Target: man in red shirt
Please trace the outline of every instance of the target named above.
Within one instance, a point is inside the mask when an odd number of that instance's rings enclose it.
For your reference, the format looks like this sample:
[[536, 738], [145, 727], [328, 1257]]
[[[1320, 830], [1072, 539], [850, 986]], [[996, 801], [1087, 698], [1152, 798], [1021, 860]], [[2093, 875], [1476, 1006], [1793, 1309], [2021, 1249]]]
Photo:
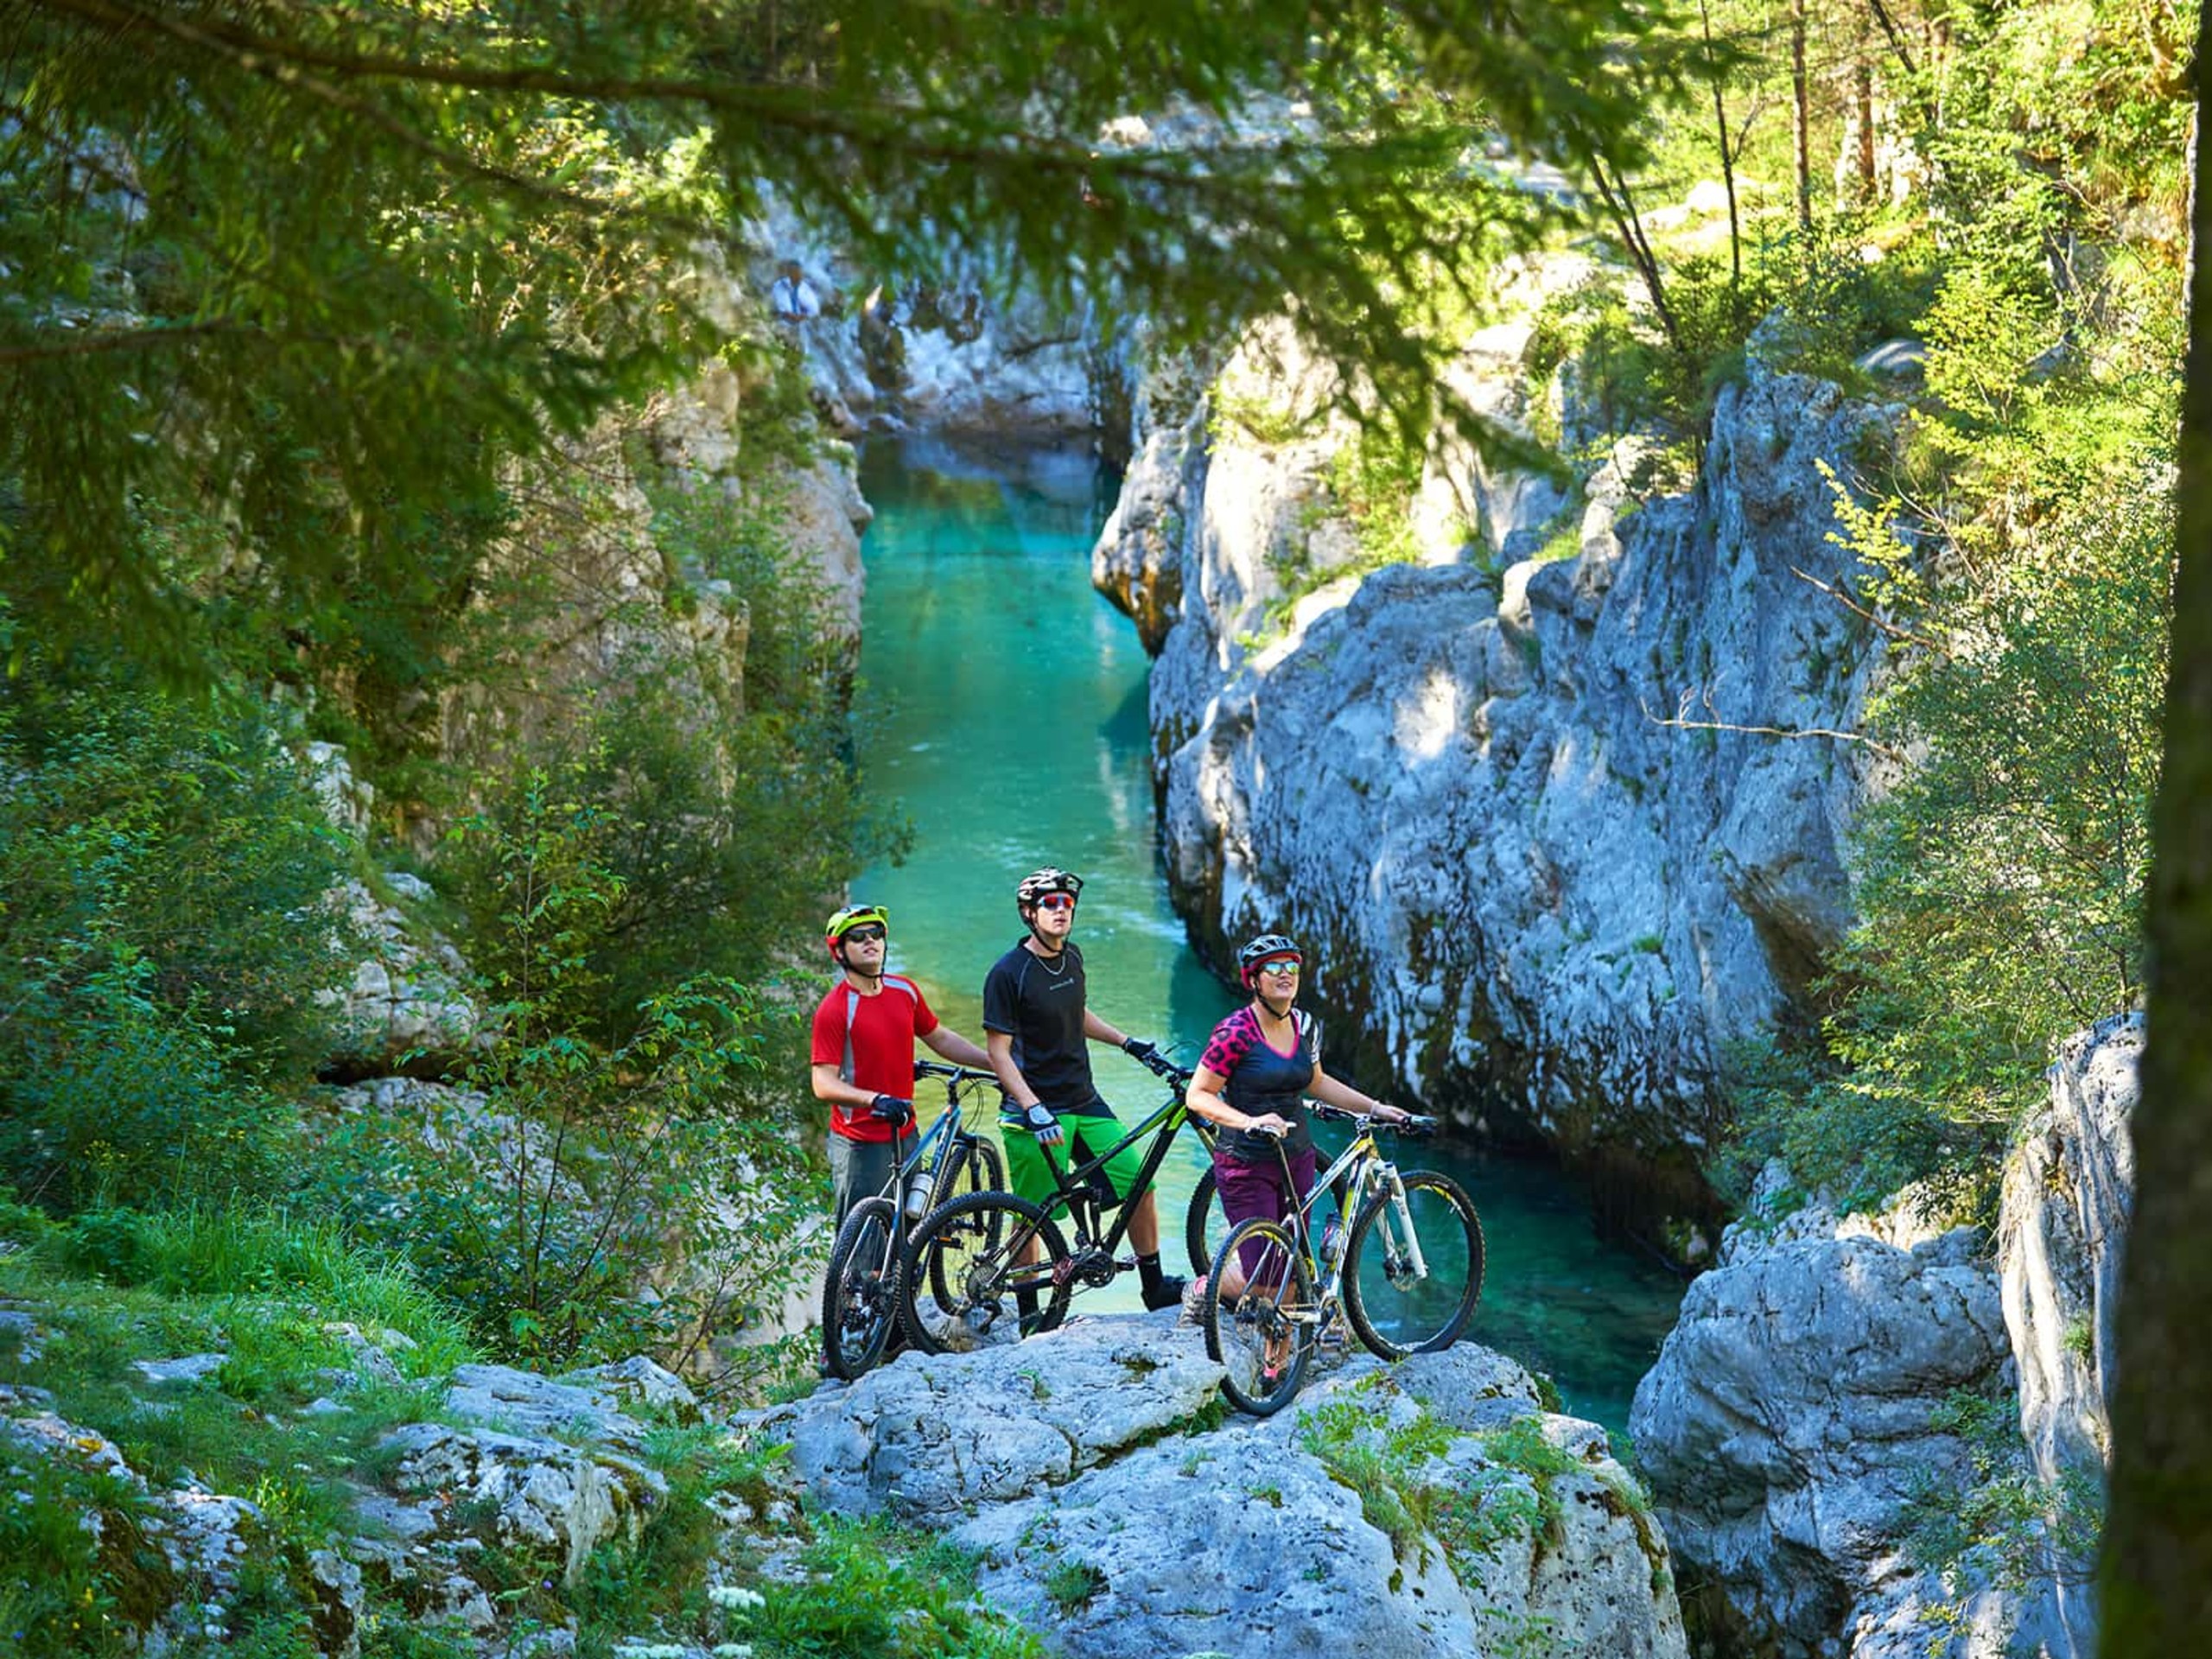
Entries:
[[884, 971], [887, 952], [887, 912], [880, 906], [861, 906], [839, 910], [825, 925], [825, 943], [843, 975], [818, 1005], [812, 1021], [811, 1081], [813, 1094], [831, 1106], [830, 1150], [835, 1194], [833, 1228], [842, 1224], [851, 1205], [883, 1190], [895, 1168], [904, 1133], [913, 1119], [914, 1044], [917, 1038], [950, 1064], [988, 1070], [988, 1054], [939, 1022], [912, 980]]

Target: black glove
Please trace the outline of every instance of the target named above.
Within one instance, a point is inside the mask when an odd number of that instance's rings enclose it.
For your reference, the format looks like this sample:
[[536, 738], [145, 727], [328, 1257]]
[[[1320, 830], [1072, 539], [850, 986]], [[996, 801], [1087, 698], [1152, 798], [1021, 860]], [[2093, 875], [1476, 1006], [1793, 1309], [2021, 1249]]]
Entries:
[[1063, 1140], [1063, 1132], [1058, 1119], [1048, 1106], [1040, 1101], [1027, 1108], [1023, 1114], [1023, 1124], [1034, 1135], [1037, 1143], [1041, 1147], [1057, 1145]]
[[1160, 1058], [1159, 1051], [1152, 1042], [1132, 1037], [1125, 1039], [1122, 1046], [1124, 1052], [1147, 1065], [1154, 1065]]
[[912, 1104], [909, 1100], [884, 1094], [874, 1095], [868, 1109], [870, 1116], [876, 1120], [891, 1124], [895, 1128], [902, 1128], [911, 1123], [914, 1117]]

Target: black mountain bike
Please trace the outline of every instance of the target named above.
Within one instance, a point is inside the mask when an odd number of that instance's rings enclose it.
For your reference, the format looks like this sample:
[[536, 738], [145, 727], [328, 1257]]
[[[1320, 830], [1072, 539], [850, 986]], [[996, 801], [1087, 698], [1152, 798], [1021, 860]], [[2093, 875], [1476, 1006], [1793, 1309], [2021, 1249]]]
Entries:
[[[1006, 1191], [977, 1192], [940, 1205], [907, 1240], [899, 1289], [903, 1321], [910, 1344], [927, 1353], [976, 1345], [1002, 1336], [1001, 1319], [1020, 1337], [1057, 1327], [1076, 1289], [1107, 1285], [1135, 1260], [1120, 1256], [1131, 1206], [1151, 1187], [1177, 1132], [1186, 1121], [1194, 1122], [1209, 1148], [1214, 1137], [1211, 1124], [1187, 1117], [1182, 1100], [1191, 1073], [1163, 1058], [1143, 1062], [1169, 1086], [1163, 1103], [1118, 1141], [1081, 1164], [1064, 1166], [1052, 1147], [1042, 1147], [1059, 1194], [1051, 1211]], [[1104, 1173], [1109, 1161], [1148, 1136], [1150, 1143], [1127, 1200], [1116, 1199]], [[1214, 1194], [1211, 1179], [1194, 1194], [1185, 1236], [1205, 1238]], [[1058, 1219], [1064, 1217], [1075, 1238], [1071, 1247]]]
[[[898, 1318], [902, 1235], [947, 1198], [1004, 1187], [1004, 1162], [997, 1147], [963, 1125], [963, 1095], [980, 1084], [996, 1084], [991, 1073], [927, 1062], [916, 1063], [916, 1075], [944, 1079], [947, 1101], [943, 1112], [906, 1154], [880, 1193], [861, 1200], [849, 1211], [833, 1242], [823, 1295], [821, 1322], [826, 1364], [834, 1376], [855, 1379], [880, 1359]], [[901, 1151], [910, 1136], [901, 1132]]]
[[[1475, 1206], [1458, 1184], [1437, 1172], [1399, 1170], [1378, 1150], [1376, 1135], [1424, 1135], [1434, 1132], [1435, 1119], [1416, 1117], [1400, 1126], [1311, 1102], [1306, 1109], [1315, 1118], [1349, 1119], [1360, 1127], [1345, 1151], [1317, 1177], [1307, 1196], [1285, 1221], [1248, 1219], [1229, 1234], [1214, 1259], [1201, 1306], [1208, 1356], [1224, 1363], [1224, 1390], [1236, 1406], [1255, 1415], [1272, 1415], [1295, 1397], [1318, 1345], [1335, 1333], [1341, 1316], [1369, 1350], [1386, 1361], [1450, 1347], [1464, 1330], [1481, 1294], [1485, 1267], [1484, 1241]], [[1324, 1215], [1330, 1222], [1317, 1241], [1314, 1223]], [[1287, 1157], [1278, 1142], [1286, 1182], [1291, 1178]]]

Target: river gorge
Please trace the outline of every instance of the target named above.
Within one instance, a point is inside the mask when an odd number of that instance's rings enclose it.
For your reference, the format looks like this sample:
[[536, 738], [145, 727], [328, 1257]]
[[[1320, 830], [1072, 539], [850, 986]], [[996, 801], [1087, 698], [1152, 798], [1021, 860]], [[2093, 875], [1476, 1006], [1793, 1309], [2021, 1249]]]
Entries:
[[[853, 892], [892, 910], [895, 966], [916, 976], [942, 1019], [979, 1040], [982, 972], [1020, 934], [1010, 897], [1014, 879], [1039, 863], [1060, 863], [1086, 879], [1077, 940], [1084, 950], [1094, 1007], [1121, 1028], [1156, 1039], [1189, 1065], [1234, 998], [1190, 949], [1160, 865], [1146, 715], [1149, 664], [1133, 626], [1091, 588], [1089, 554], [1103, 517], [1100, 475], [1087, 450], [965, 450], [934, 439], [885, 435], [868, 440], [860, 454], [860, 486], [877, 514], [866, 536], [857, 749], [864, 786], [906, 810], [915, 838], [903, 865], [868, 871]], [[1625, 1243], [1602, 1238], [1581, 1186], [1544, 1160], [1491, 1154], [1450, 1136], [1398, 1148], [1404, 1166], [1440, 1167], [1465, 1185], [1484, 1217], [1489, 1265], [1471, 1337], [1553, 1376], [1568, 1410], [1622, 1430], [1637, 1381], [1650, 1366], [1682, 1294], [1677, 1276]], [[1157, 1089], [1134, 1063], [1096, 1051], [1100, 1083], [1131, 1125], [1153, 1103]], [[1194, 1135], [1185, 1134], [1162, 1173], [1163, 1214], [1179, 1217], [1203, 1164]], [[1133, 1283], [1088, 1295], [1086, 1306], [1127, 1311], [1138, 1306]], [[1341, 1067], [1353, 1045], [1325, 1031], [1325, 1052]], [[1354, 1078], [1387, 1095], [1387, 1077]]]

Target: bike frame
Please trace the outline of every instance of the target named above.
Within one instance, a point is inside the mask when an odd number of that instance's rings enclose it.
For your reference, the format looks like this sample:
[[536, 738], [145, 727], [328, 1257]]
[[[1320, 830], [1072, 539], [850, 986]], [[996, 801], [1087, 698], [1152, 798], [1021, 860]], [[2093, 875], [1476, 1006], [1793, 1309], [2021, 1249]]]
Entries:
[[[1150, 1190], [1176, 1134], [1185, 1122], [1204, 1122], [1192, 1118], [1184, 1104], [1182, 1092], [1188, 1084], [1188, 1073], [1172, 1082], [1175, 1092], [1115, 1145], [1078, 1166], [1063, 1166], [1052, 1146], [1040, 1146], [1075, 1234], [1074, 1249], [1115, 1253], [1124, 1238], [1134, 1204]], [[1090, 1181], [1110, 1160], [1148, 1135], [1155, 1136], [1128, 1196], [1102, 1205]], [[1101, 1232], [1101, 1216], [1109, 1208], [1118, 1211], [1111, 1228]], [[1208, 1126], [1199, 1128], [1200, 1137], [1211, 1149], [1213, 1139]], [[1071, 1121], [1080, 1123], [1080, 1119], [1061, 1120], [1065, 1135]]]
[[[1316, 1295], [1325, 1306], [1335, 1302], [1348, 1253], [1342, 1251], [1323, 1275], [1314, 1247], [1309, 1216], [1325, 1192], [1334, 1198], [1334, 1182], [1351, 1169], [1359, 1168], [1358, 1181], [1348, 1185], [1337, 1214], [1348, 1242], [1351, 1225], [1366, 1192], [1380, 1185], [1387, 1193], [1402, 1224], [1415, 1280], [1426, 1280], [1427, 1271], [1406, 1203], [1403, 1184], [1395, 1163], [1384, 1157], [1364, 1116], [1314, 1102], [1307, 1108], [1315, 1116], [1350, 1118], [1363, 1125], [1342, 1154], [1316, 1176], [1309, 1192], [1293, 1208], [1294, 1232], [1308, 1268], [1317, 1281]], [[1279, 1141], [1276, 1148], [1287, 1186], [1291, 1174], [1286, 1151]]]
[[[904, 1217], [903, 1198], [907, 1180], [926, 1164], [929, 1169], [929, 1201], [924, 1210], [924, 1216], [939, 1202], [938, 1190], [951, 1147], [957, 1142], [972, 1146], [978, 1137], [963, 1126], [962, 1090], [976, 1084], [996, 1081], [989, 1072], [918, 1060], [914, 1066], [916, 1075], [944, 1079], [946, 1084], [946, 1105], [936, 1121], [916, 1138], [913, 1153], [901, 1156], [886, 1185], [877, 1195], [887, 1198], [899, 1213], [902, 1230], [914, 1224]], [[902, 1130], [893, 1140], [901, 1147], [908, 1137]]]

